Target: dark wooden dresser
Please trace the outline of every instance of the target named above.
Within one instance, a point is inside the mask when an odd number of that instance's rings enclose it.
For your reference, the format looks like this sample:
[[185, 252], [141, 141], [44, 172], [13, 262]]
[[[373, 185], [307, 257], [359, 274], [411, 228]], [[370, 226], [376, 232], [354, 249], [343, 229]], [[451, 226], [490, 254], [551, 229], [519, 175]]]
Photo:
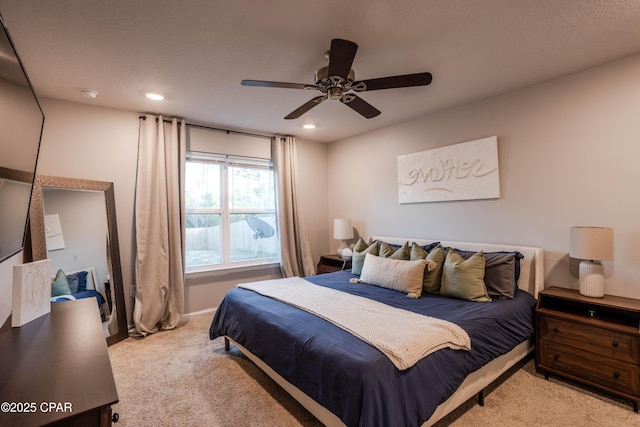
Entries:
[[18, 328], [12, 328], [10, 317], [0, 330], [0, 422], [1, 426], [111, 426], [111, 405], [119, 401], [99, 313], [94, 298], [52, 304], [50, 313]]
[[606, 295], [602, 298], [584, 297], [576, 290], [552, 287], [540, 292], [536, 312], [537, 323], [536, 336], [536, 367], [545, 373], [545, 378], [550, 373], [556, 374], [631, 400], [637, 413], [640, 400], [640, 300]]

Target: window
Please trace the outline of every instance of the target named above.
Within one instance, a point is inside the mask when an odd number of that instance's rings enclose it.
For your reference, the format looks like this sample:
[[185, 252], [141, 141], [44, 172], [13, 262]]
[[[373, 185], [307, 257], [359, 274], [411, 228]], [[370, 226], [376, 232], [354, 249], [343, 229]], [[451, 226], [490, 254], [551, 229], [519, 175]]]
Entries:
[[275, 208], [275, 177], [271, 160], [198, 153], [191, 153], [185, 167], [186, 267], [188, 271], [235, 267], [278, 262], [280, 258], [280, 251]]

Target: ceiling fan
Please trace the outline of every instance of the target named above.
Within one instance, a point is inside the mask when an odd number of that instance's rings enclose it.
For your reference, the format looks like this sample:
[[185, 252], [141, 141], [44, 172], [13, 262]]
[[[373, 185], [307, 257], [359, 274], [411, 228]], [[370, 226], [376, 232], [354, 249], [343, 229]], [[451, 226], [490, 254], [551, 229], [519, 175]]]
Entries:
[[433, 76], [427, 72], [378, 78], [374, 79], [355, 81], [355, 73], [351, 67], [358, 47], [356, 43], [341, 39], [332, 39], [330, 50], [326, 52], [325, 56], [328, 60], [328, 65], [318, 69], [315, 73], [315, 84], [309, 84], [278, 82], [254, 80], [242, 80], [241, 85], [246, 86], [252, 86], [312, 90], [319, 90], [323, 95], [315, 97], [286, 116], [285, 119], [294, 119], [298, 118], [327, 99], [338, 100], [363, 116], [368, 119], [378, 116], [381, 112], [352, 92], [362, 92], [375, 90], [430, 85]]

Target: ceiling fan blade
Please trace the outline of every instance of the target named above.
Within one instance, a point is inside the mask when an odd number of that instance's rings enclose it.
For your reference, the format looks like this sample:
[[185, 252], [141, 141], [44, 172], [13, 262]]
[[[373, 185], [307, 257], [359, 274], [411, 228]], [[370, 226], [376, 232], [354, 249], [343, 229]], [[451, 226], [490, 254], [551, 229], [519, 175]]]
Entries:
[[341, 102], [368, 119], [375, 117], [381, 114], [381, 112], [361, 98], [353, 94], [345, 94], [340, 100]]
[[267, 87], [281, 88], [296, 89], [317, 89], [317, 87], [313, 85], [296, 83], [278, 82], [269, 81], [251, 80], [242, 80], [240, 84], [244, 86]]
[[314, 98], [309, 101], [298, 108], [285, 117], [284, 119], [294, 119], [298, 118], [305, 113], [322, 102], [327, 99], [327, 95], [323, 95]]
[[331, 42], [331, 46], [329, 55], [328, 76], [339, 76], [345, 79], [348, 77], [358, 46], [356, 43], [347, 40], [339, 39], [333, 39]]
[[420, 86], [424, 86], [429, 85], [432, 81], [432, 77], [431, 73], [425, 72], [424, 73], [420, 73], [394, 76], [357, 81], [352, 84], [352, 89], [359, 92], [394, 88], [398, 88]]

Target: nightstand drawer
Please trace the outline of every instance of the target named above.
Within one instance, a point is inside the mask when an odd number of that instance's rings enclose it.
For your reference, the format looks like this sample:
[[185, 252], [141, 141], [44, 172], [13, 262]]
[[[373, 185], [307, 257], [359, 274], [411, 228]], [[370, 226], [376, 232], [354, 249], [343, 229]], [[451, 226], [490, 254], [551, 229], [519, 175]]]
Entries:
[[542, 367], [555, 370], [614, 390], [629, 394], [636, 395], [640, 394], [640, 367], [629, 363], [622, 362], [564, 345], [544, 341], [540, 341], [539, 356]]
[[632, 363], [640, 363], [639, 348], [640, 344], [638, 337], [602, 328], [587, 325], [573, 321], [571, 322], [547, 316], [543, 316], [540, 320], [540, 338], [543, 339], [585, 350], [615, 359]]

